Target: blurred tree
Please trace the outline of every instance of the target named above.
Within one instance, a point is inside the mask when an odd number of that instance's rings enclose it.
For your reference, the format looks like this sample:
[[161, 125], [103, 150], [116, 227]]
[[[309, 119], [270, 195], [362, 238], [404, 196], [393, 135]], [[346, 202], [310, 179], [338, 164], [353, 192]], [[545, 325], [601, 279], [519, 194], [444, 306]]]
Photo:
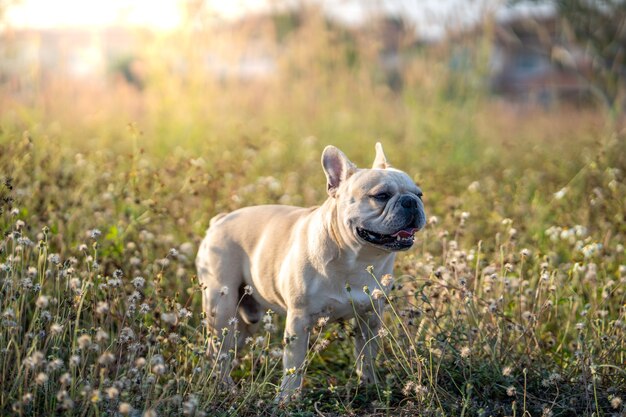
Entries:
[[[622, 0], [534, 0], [535, 3], [546, 3], [554, 5], [563, 21], [564, 33], [576, 43], [585, 48], [591, 61], [592, 71], [589, 77], [589, 82], [597, 94], [602, 96], [609, 108], [618, 113], [624, 110], [626, 94], [626, 1]], [[514, 0], [513, 3], [520, 3], [520, 0]]]

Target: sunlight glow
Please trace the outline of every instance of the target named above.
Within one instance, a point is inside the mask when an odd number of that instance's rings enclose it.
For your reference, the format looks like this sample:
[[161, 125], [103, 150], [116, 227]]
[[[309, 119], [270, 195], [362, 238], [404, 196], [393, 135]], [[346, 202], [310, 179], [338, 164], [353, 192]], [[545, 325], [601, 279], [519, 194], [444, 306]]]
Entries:
[[[22, 0], [7, 10], [6, 20], [12, 27], [21, 28], [56, 28], [79, 27], [132, 26], [146, 27], [157, 30], [171, 30], [181, 25], [183, 17], [183, 10], [187, 2], [182, 0], [118, 0], [96, 1], [74, 0]], [[216, 17], [227, 19], [237, 18], [248, 12], [261, 10], [268, 7], [267, 0], [242, 0], [224, 1], [212, 0], [207, 2], [208, 9], [212, 11]]]

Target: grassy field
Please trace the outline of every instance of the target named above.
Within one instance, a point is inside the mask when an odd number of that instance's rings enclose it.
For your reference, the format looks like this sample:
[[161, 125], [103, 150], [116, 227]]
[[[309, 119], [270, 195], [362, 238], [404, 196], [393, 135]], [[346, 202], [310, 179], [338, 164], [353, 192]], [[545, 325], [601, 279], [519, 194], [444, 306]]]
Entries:
[[[522, 416], [623, 415], [626, 411], [626, 283], [625, 134], [601, 109], [558, 106], [548, 110], [503, 102], [483, 95], [479, 74], [452, 75], [440, 54], [421, 52], [403, 69], [403, 91], [391, 91], [374, 68], [372, 52], [361, 44], [356, 64], [329, 29], [313, 18], [289, 39], [294, 52], [280, 64], [277, 75], [263, 82], [215, 81], [200, 70], [178, 75], [159, 59], [176, 45], [193, 63], [191, 39], [155, 40], [145, 50], [145, 88], [140, 91], [114, 82], [104, 89], [52, 81], [25, 98], [3, 92], [0, 101], [0, 415], [160, 416], [355, 415], [373, 416], [432, 415]], [[213, 214], [255, 204], [319, 205], [326, 198], [325, 179], [318, 159], [325, 144], [338, 145], [359, 167], [372, 164], [375, 140], [382, 140], [390, 163], [408, 172], [422, 186], [429, 223], [410, 251], [399, 257], [380, 341], [385, 345], [378, 359], [380, 384], [360, 387], [355, 371], [350, 322], [316, 327], [307, 363], [303, 398], [279, 409], [272, 404], [281, 375], [281, 318], [268, 313], [265, 328], [239, 355], [232, 372], [237, 386], [226, 389], [216, 381], [216, 361], [203, 354], [208, 346], [193, 263], [197, 246]]]

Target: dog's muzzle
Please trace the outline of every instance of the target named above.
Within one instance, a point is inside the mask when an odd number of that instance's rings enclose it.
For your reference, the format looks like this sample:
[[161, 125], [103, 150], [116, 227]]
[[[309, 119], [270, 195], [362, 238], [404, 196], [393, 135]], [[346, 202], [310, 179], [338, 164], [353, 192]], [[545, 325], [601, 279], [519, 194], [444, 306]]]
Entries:
[[388, 250], [395, 251], [400, 251], [409, 249], [414, 243], [415, 238], [414, 234], [425, 226], [425, 215], [420, 203], [415, 197], [406, 195], [398, 199], [397, 205], [405, 220], [400, 224], [406, 224], [402, 228], [390, 234], [384, 234], [363, 228], [356, 227], [356, 232], [360, 238], [374, 245], [381, 246]]
[[364, 240], [375, 245], [382, 246], [389, 250], [407, 250], [414, 244], [414, 234], [420, 229], [413, 227], [403, 228], [392, 234], [383, 234], [357, 227], [356, 230], [358, 235]]

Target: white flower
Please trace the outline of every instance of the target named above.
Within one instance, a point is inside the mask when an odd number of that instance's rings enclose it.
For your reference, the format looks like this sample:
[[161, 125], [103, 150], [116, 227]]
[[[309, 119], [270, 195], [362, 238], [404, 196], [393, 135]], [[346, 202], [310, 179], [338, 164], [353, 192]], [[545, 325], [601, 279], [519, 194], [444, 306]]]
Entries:
[[392, 275], [390, 274], [385, 274], [381, 279], [381, 284], [386, 287], [388, 287], [392, 285], [394, 281], [394, 279]]
[[480, 186], [481, 188], [480, 182], [476, 181], [473, 181], [468, 187], [468, 191], [472, 192], [476, 192], [480, 190]]
[[121, 414], [124, 416], [128, 415], [130, 414], [132, 410], [132, 405], [127, 402], [121, 402], [118, 409], [120, 414]]
[[143, 288], [145, 284], [145, 280], [143, 277], [139, 276], [136, 276], [132, 281], [133, 286], [138, 289]]
[[117, 398], [119, 394], [119, 390], [115, 387], [109, 387], [106, 391], [107, 395], [109, 399], [115, 399]]
[[467, 358], [469, 357], [471, 353], [471, 349], [467, 346], [465, 346], [461, 349], [460, 354], [460, 356], [463, 358]]
[[50, 333], [53, 335], [58, 335], [62, 332], [63, 328], [62, 324], [54, 323], [50, 326]]
[[109, 334], [105, 331], [103, 329], [99, 328], [96, 333], [96, 335], [95, 337], [97, 342], [104, 342], [109, 340]]
[[108, 352], [105, 352], [99, 357], [98, 362], [100, 364], [106, 366], [111, 364], [115, 361], [115, 357], [112, 353]]
[[78, 278], [71, 278], [69, 281], [69, 288], [75, 291], [81, 288], [81, 280]]
[[102, 315], [108, 312], [109, 310], [109, 304], [105, 301], [99, 301], [97, 304], [96, 308], [96, 312], [98, 315]]
[[70, 374], [67, 372], [60, 376], [59, 381], [62, 385], [66, 386], [70, 384], [71, 384], [72, 379]]
[[568, 188], [566, 187], [564, 187], [555, 193], [554, 194], [554, 198], [558, 200], [560, 200], [567, 194], [568, 190]]
[[91, 344], [91, 338], [89, 335], [85, 334], [82, 334], [77, 340], [78, 344], [80, 349], [84, 349], [88, 348]]
[[321, 328], [322, 327], [326, 326], [329, 320], [329, 317], [325, 316], [326, 317], [322, 317], [318, 318], [317, 322], [317, 326]]
[[377, 288], [372, 291], [372, 298], [376, 300], [383, 298], [384, 298], [384, 293], [381, 289]]
[[172, 325], [175, 325], [177, 322], [178, 317], [177, 316], [175, 313], [161, 313], [161, 320], [165, 323]]
[[48, 380], [49, 379], [47, 374], [43, 372], [40, 372], [36, 377], [36, 383], [39, 385], [44, 385]]
[[37, 300], [36, 302], [36, 306], [41, 309], [44, 309], [48, 307], [49, 301], [48, 297], [44, 295], [40, 295]]

